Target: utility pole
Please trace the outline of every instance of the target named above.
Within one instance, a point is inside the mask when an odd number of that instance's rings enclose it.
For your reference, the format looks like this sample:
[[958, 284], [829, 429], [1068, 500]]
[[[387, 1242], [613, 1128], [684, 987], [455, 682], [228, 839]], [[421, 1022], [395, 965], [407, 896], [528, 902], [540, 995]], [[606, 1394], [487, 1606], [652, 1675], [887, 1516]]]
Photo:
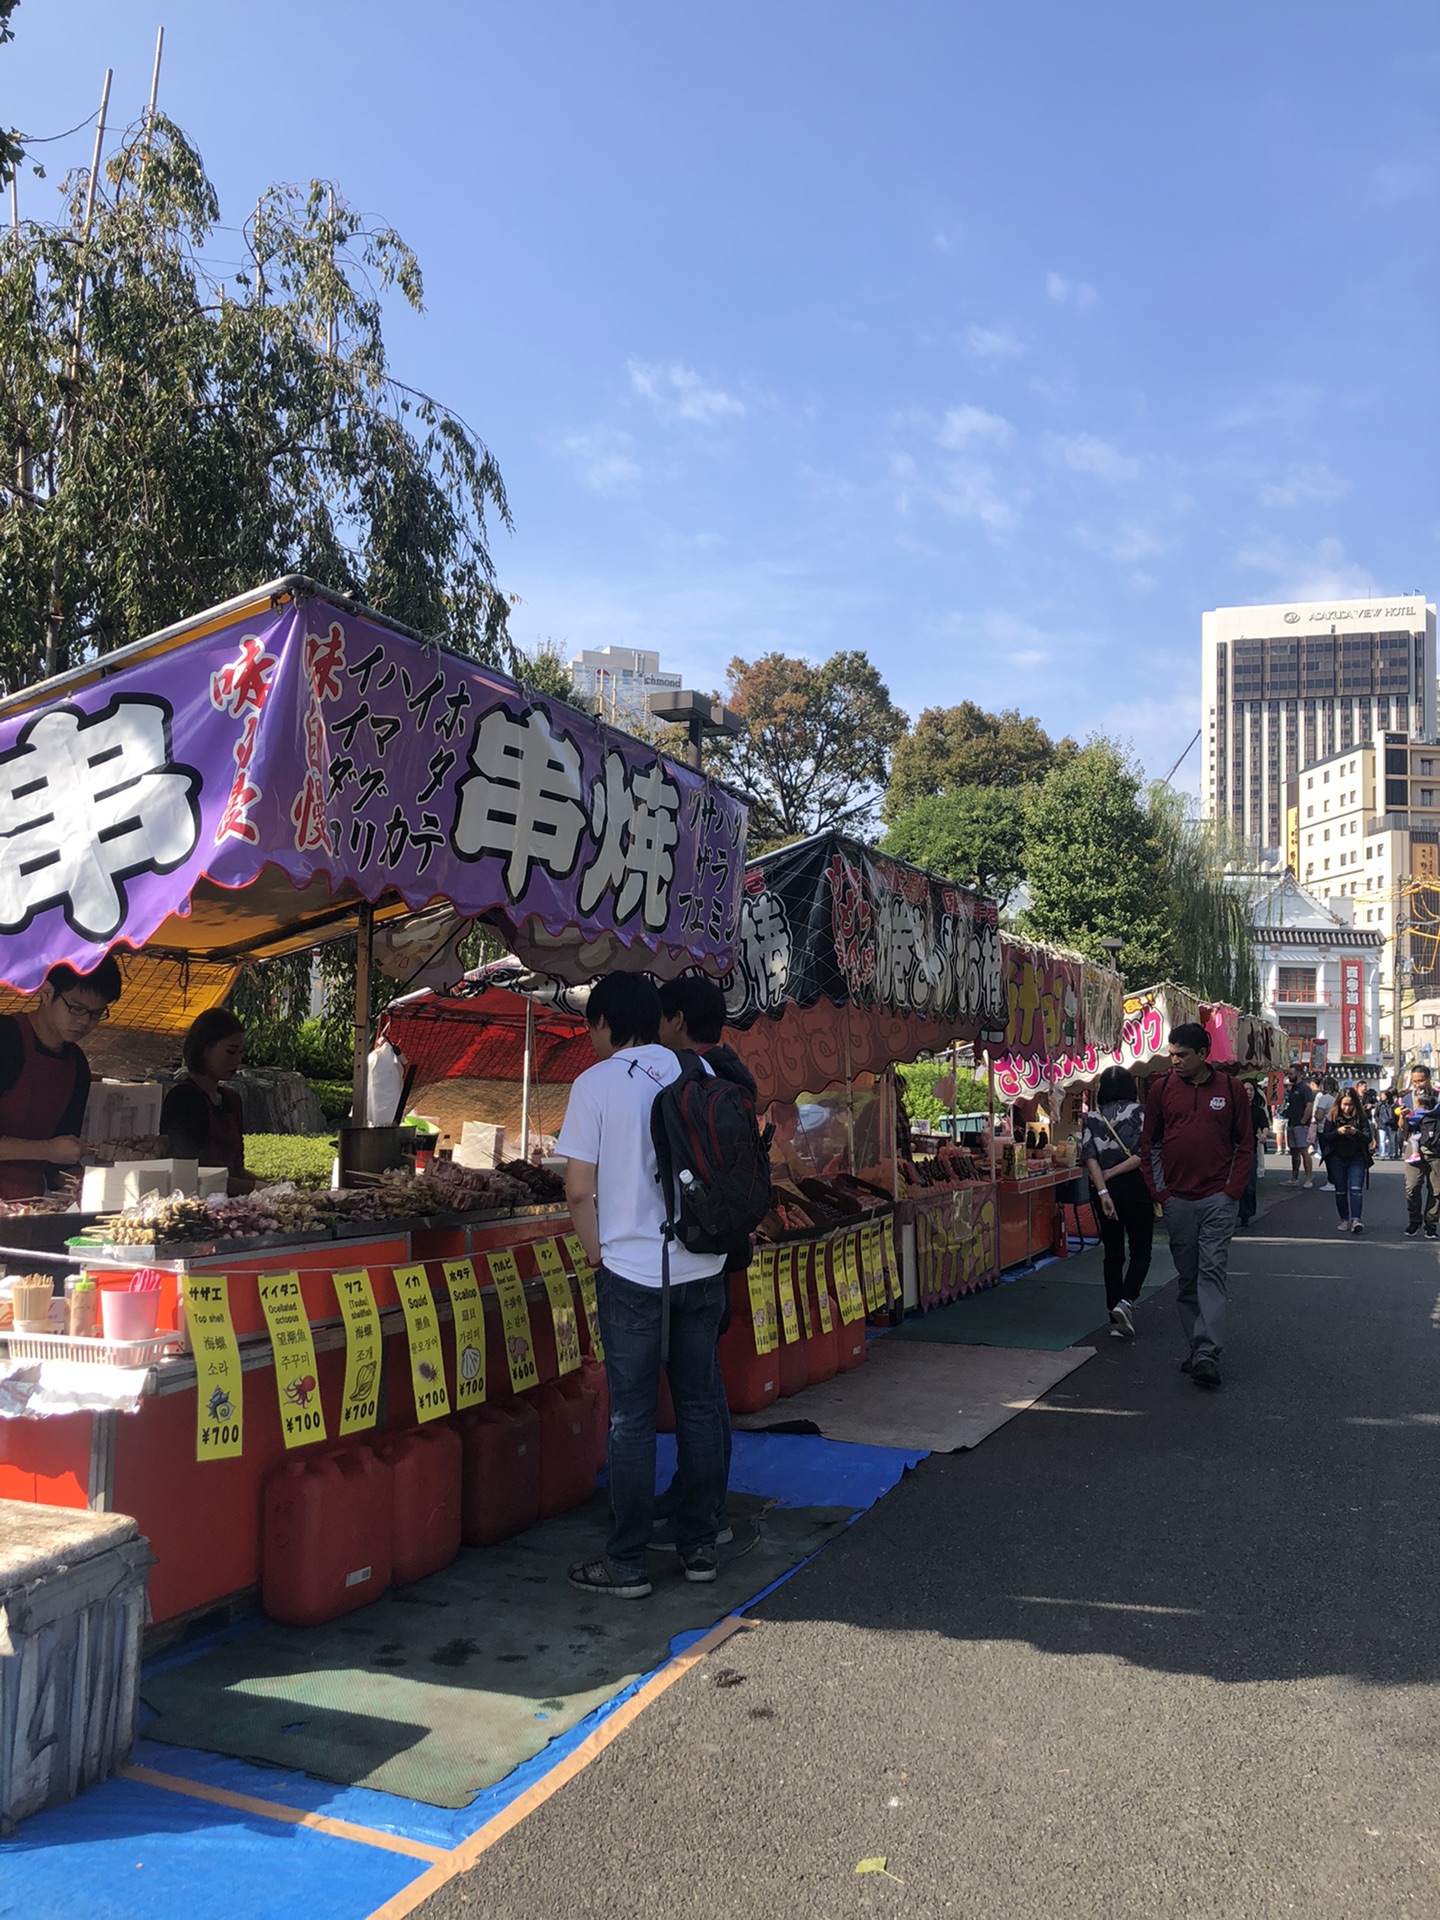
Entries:
[[1403, 991], [1403, 967], [1402, 916], [1409, 876], [1397, 876], [1393, 890], [1392, 933], [1392, 1052], [1394, 1085], [1399, 1086], [1403, 1065], [1403, 1046], [1401, 1034]]

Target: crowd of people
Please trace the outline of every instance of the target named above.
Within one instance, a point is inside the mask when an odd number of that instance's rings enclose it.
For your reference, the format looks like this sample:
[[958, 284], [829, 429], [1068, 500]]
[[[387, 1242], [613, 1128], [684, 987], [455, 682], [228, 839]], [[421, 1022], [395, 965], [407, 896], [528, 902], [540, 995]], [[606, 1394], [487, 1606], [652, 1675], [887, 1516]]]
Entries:
[[1335, 1193], [1340, 1231], [1363, 1232], [1363, 1208], [1369, 1170], [1376, 1160], [1403, 1161], [1407, 1212], [1406, 1236], [1440, 1238], [1440, 1104], [1430, 1067], [1418, 1063], [1409, 1069], [1406, 1085], [1377, 1089], [1360, 1079], [1342, 1086], [1335, 1075], [1313, 1076], [1297, 1065], [1288, 1070], [1286, 1090], [1275, 1115], [1278, 1148], [1291, 1159], [1290, 1185], [1312, 1189], [1317, 1170], [1324, 1170], [1324, 1188]]

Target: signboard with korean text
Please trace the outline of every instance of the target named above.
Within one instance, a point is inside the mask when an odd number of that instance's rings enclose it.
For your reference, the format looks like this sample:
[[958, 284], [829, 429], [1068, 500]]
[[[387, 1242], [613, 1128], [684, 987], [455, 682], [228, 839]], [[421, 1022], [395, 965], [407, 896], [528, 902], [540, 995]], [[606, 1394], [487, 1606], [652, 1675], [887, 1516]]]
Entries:
[[383, 1347], [383, 1338], [370, 1275], [366, 1268], [336, 1272], [333, 1280], [346, 1335], [346, 1362], [339, 1429], [341, 1437], [376, 1426]]
[[762, 1356], [776, 1350], [779, 1338], [775, 1283], [774, 1250], [757, 1249], [748, 1269], [747, 1284], [756, 1352]]
[[582, 1361], [578, 1324], [570, 1281], [555, 1238], [535, 1242], [533, 1249], [550, 1306], [555, 1340], [558, 1372], [561, 1376], [579, 1369]]
[[597, 1288], [594, 1270], [586, 1257], [582, 1242], [576, 1233], [563, 1235], [563, 1243], [579, 1286], [594, 1357], [603, 1364], [605, 1355], [599, 1319]]
[[439, 1323], [431, 1288], [423, 1265], [410, 1265], [393, 1269], [394, 1284], [400, 1299], [406, 1326], [416, 1418], [421, 1423], [449, 1415], [450, 1409]]
[[489, 1252], [485, 1257], [500, 1305], [507, 1363], [513, 1391], [517, 1394], [539, 1384], [539, 1372], [535, 1357], [527, 1304], [514, 1253], [509, 1248]]
[[319, 1391], [314, 1345], [298, 1271], [258, 1275], [257, 1289], [269, 1333], [275, 1365], [277, 1395], [283, 1438], [287, 1449], [326, 1440], [326, 1427]]
[[229, 1306], [228, 1277], [221, 1274], [188, 1274], [184, 1280], [186, 1321], [197, 1372], [197, 1460], [238, 1458], [243, 1450], [243, 1374]]
[[[485, 915], [529, 963], [578, 981], [620, 964], [669, 974], [697, 964], [719, 973], [733, 958], [745, 840], [745, 806], [715, 783], [564, 704], [527, 690], [497, 670], [420, 641], [312, 590], [291, 589], [137, 652], [103, 677], [84, 667], [35, 696], [0, 699], [0, 919], [6, 984], [27, 992], [61, 959], [88, 972], [114, 942], [141, 949], [166, 925], [163, 945], [196, 954], [212, 944], [188, 910], [202, 880], [233, 893], [275, 868], [296, 888], [400, 897], [414, 910], [443, 898], [464, 915]], [[268, 889], [246, 921], [285, 925], [294, 896]]]
[[1365, 1041], [1363, 962], [1360, 958], [1342, 958], [1339, 964], [1341, 996], [1341, 1040], [1340, 1053], [1343, 1059], [1356, 1060], [1364, 1057]]
[[452, 1309], [456, 1360], [456, 1411], [484, 1403], [486, 1396], [486, 1349], [484, 1315], [479, 1285], [472, 1260], [445, 1260], [443, 1267]]

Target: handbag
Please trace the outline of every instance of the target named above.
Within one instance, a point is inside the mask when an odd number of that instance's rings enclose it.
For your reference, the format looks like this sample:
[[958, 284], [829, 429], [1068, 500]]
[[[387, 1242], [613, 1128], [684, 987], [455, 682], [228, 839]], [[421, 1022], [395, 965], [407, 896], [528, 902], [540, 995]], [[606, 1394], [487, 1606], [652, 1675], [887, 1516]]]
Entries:
[[[1126, 1157], [1130, 1157], [1131, 1151], [1126, 1145], [1109, 1119], [1097, 1109], [1096, 1113]], [[1163, 1217], [1163, 1205], [1158, 1199], [1152, 1201], [1154, 1218], [1159, 1219]]]

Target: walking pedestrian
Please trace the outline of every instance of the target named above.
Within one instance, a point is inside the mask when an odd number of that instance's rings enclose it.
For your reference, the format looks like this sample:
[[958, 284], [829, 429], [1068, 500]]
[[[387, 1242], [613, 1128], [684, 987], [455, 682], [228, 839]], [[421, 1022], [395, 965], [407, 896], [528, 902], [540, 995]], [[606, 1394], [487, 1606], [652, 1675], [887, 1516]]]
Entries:
[[1240, 1228], [1248, 1228], [1258, 1211], [1258, 1178], [1262, 1167], [1263, 1151], [1263, 1137], [1269, 1130], [1271, 1118], [1262, 1087], [1257, 1080], [1246, 1083], [1252, 1108], [1252, 1124], [1255, 1136], [1255, 1149], [1250, 1172], [1240, 1203], [1238, 1224]]
[[1431, 1175], [1419, 1152], [1417, 1141], [1420, 1115], [1426, 1108], [1421, 1107], [1421, 1096], [1433, 1090], [1432, 1072], [1429, 1067], [1417, 1063], [1409, 1069], [1407, 1087], [1397, 1102], [1397, 1149], [1404, 1162], [1405, 1193], [1407, 1210], [1407, 1236], [1412, 1237], [1420, 1231], [1423, 1223], [1428, 1228], [1436, 1223], [1431, 1199]]
[[[1319, 1135], [1334, 1107], [1339, 1091], [1338, 1082], [1334, 1076], [1327, 1075], [1320, 1079], [1314, 1093], [1312, 1128], [1312, 1146], [1318, 1146]], [[1327, 1167], [1325, 1181], [1322, 1185], [1322, 1190], [1333, 1190]], [[1319, 1163], [1324, 1166], [1323, 1158]]]
[[1412, 1102], [1404, 1114], [1405, 1134], [1405, 1173], [1407, 1212], [1406, 1236], [1413, 1238], [1423, 1229], [1429, 1239], [1440, 1237], [1440, 1146], [1440, 1102], [1432, 1085], [1425, 1085], [1406, 1097]]
[[1285, 1121], [1292, 1168], [1290, 1185], [1300, 1184], [1302, 1174], [1305, 1189], [1311, 1189], [1313, 1165], [1310, 1152], [1311, 1129], [1315, 1096], [1299, 1065], [1294, 1065], [1288, 1070], [1286, 1091], [1281, 1108]]
[[1141, 1145], [1141, 1167], [1152, 1195], [1161, 1202], [1179, 1282], [1177, 1305], [1189, 1352], [1181, 1367], [1199, 1387], [1216, 1388], [1222, 1383], [1218, 1361], [1225, 1345], [1229, 1249], [1256, 1146], [1250, 1104], [1232, 1073], [1217, 1073], [1209, 1064], [1210, 1039], [1205, 1027], [1188, 1021], [1171, 1028], [1169, 1039], [1170, 1072], [1150, 1086]]
[[1387, 1160], [1394, 1158], [1397, 1121], [1396, 1108], [1392, 1091], [1388, 1089], [1382, 1092], [1377, 1100], [1373, 1117], [1376, 1133], [1378, 1157]]
[[[576, 1231], [595, 1270], [610, 1397], [608, 1464], [611, 1527], [604, 1556], [569, 1568], [570, 1584], [589, 1592], [636, 1600], [652, 1593], [645, 1555], [652, 1538], [655, 1489], [655, 1421], [661, 1359], [666, 1214], [650, 1123], [657, 1094], [682, 1074], [681, 1062], [658, 1041], [662, 1007], [654, 984], [640, 975], [611, 973], [593, 986], [585, 1013], [597, 1061], [573, 1083], [557, 1150], [567, 1158], [565, 1192]], [[714, 1581], [717, 1571], [714, 1536], [725, 1488], [725, 1434], [716, 1394], [716, 1347], [725, 1294], [723, 1254], [695, 1255], [676, 1239], [669, 1248], [669, 1346], [667, 1370], [675, 1412], [677, 1453], [684, 1498], [675, 1516], [676, 1549], [687, 1581]]]
[[1320, 1131], [1319, 1146], [1335, 1196], [1341, 1232], [1359, 1233], [1363, 1231], [1362, 1215], [1365, 1185], [1373, 1158], [1371, 1129], [1362, 1100], [1353, 1089], [1340, 1094]]
[[1081, 1157], [1089, 1175], [1102, 1245], [1106, 1301], [1113, 1339], [1133, 1340], [1135, 1336], [1133, 1308], [1139, 1298], [1151, 1261], [1154, 1227], [1154, 1203], [1141, 1171], [1140, 1147], [1145, 1119], [1133, 1077], [1123, 1067], [1111, 1066], [1100, 1076], [1094, 1108], [1083, 1117]]

